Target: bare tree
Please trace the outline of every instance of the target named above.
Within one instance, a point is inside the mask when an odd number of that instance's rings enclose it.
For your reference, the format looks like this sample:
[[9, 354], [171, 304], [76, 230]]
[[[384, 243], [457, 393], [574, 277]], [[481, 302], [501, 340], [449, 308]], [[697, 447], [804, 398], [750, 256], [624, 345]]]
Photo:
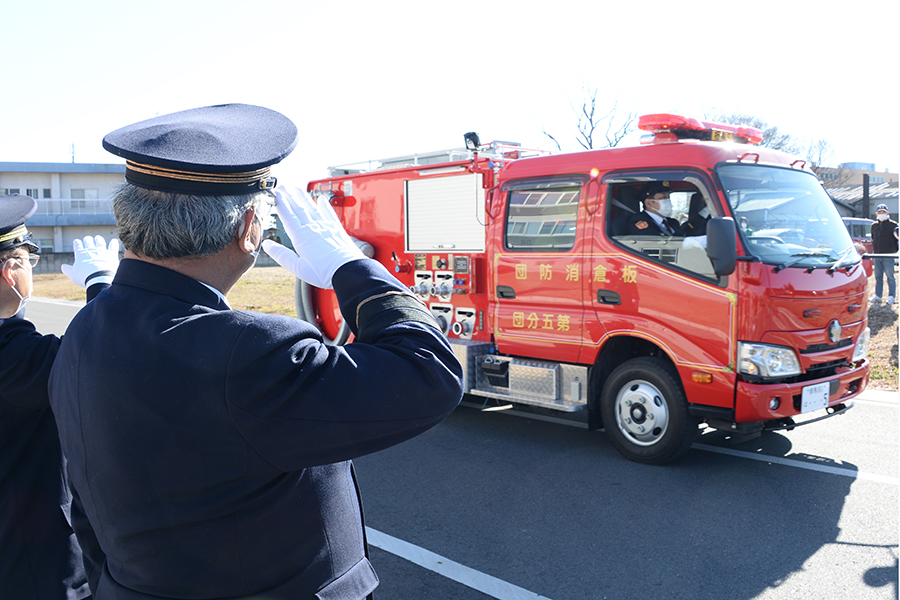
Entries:
[[792, 135], [781, 132], [777, 126], [771, 126], [765, 121], [758, 117], [737, 113], [728, 113], [720, 110], [706, 113], [704, 118], [717, 122], [754, 127], [762, 132], [762, 140], [759, 145], [792, 154], [802, 154], [804, 144]]
[[[572, 105], [572, 110], [577, 116], [577, 126], [576, 140], [581, 147], [588, 150], [594, 149], [615, 147], [630, 133], [634, 130], [634, 124], [637, 118], [636, 112], [633, 110], [623, 117], [619, 113], [617, 100], [603, 116], [598, 115], [597, 104], [598, 88], [583, 88], [583, 100], [579, 109]], [[551, 134], [542, 127], [542, 133], [552, 140], [558, 150], [562, 150], [561, 144], [556, 137]]]
[[825, 167], [830, 167], [834, 161], [834, 151], [830, 143], [826, 140], [822, 138], [810, 141], [806, 153], [806, 157], [814, 169]]
[[828, 141], [824, 139], [811, 140], [807, 148], [806, 157], [809, 162], [812, 169], [817, 175], [825, 188], [836, 188], [845, 186], [852, 175], [850, 171], [840, 166], [834, 167], [832, 166], [835, 162], [834, 150]]
[[562, 150], [561, 146], [556, 138], [546, 131], [546, 130], [542, 125], [542, 133], [552, 140], [556, 146], [556, 147], [558, 151], [562, 151]]
[[834, 151], [831, 145], [827, 140], [820, 138], [806, 142], [800, 138], [782, 132], [775, 126], [771, 126], [765, 121], [757, 117], [736, 113], [727, 113], [723, 111], [713, 111], [705, 114], [705, 118], [714, 121], [738, 125], [745, 125], [757, 128], [762, 131], [763, 139], [760, 145], [766, 147], [805, 157], [810, 166], [820, 179], [824, 187], [829, 188], [843, 187], [851, 175], [849, 171], [840, 167], [832, 167], [835, 161]]

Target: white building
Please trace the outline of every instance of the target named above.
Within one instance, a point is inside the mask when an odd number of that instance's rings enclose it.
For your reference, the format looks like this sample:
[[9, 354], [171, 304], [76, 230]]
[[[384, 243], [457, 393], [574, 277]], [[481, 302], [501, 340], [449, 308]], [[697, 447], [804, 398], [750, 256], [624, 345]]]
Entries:
[[[112, 209], [112, 197], [116, 188], [124, 182], [125, 164], [42, 163], [0, 162], [0, 195], [17, 194], [32, 196], [37, 202], [37, 212], [25, 223], [41, 250], [43, 258], [37, 269], [43, 273], [48, 268], [55, 270], [56, 264], [71, 256], [73, 240], [89, 235], [102, 235], [108, 240], [115, 237], [115, 221]], [[58, 262], [51, 255], [55, 253], [69, 256], [60, 256]]]
[[[125, 183], [125, 164], [36, 163], [18, 162], [0, 162], [0, 195], [29, 195], [37, 201], [37, 211], [26, 223], [40, 249], [42, 258], [35, 269], [35, 273], [58, 273], [62, 264], [73, 264], [72, 241], [90, 235], [101, 235], [108, 241], [116, 237], [116, 225], [112, 207], [112, 199], [118, 186]], [[276, 264], [268, 256], [261, 254], [256, 266], [272, 266]]]

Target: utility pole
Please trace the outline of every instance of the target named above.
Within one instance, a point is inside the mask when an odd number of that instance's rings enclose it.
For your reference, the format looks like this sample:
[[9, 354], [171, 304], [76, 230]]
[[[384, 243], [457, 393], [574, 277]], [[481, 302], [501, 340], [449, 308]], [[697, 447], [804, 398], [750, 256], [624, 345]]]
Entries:
[[871, 218], [870, 214], [869, 203], [870, 197], [869, 195], [870, 177], [868, 173], [864, 173], [863, 176], [863, 194], [862, 198], [863, 218]]

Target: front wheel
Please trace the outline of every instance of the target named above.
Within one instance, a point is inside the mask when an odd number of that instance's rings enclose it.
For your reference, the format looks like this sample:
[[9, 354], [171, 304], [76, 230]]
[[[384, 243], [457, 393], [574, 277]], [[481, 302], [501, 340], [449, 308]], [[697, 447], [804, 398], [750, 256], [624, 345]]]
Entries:
[[686, 399], [678, 379], [677, 372], [666, 361], [656, 358], [644, 357], [630, 360], [617, 367], [607, 379], [602, 392], [600, 410], [606, 431], [616, 449], [629, 460], [649, 464], [661, 464], [678, 458], [689, 449], [698, 432], [698, 422], [689, 413]]

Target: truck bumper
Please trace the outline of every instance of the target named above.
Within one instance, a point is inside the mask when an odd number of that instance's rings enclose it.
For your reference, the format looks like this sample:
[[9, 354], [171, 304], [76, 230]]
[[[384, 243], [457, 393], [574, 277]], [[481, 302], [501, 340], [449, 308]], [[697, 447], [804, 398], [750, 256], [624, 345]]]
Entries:
[[[828, 401], [829, 407], [842, 403], [859, 395], [867, 387], [869, 371], [869, 363], [866, 358], [858, 367], [847, 368], [832, 376], [793, 384], [757, 384], [742, 382], [737, 383], [735, 403], [735, 423], [747, 423], [785, 419], [801, 415], [800, 402], [804, 387], [825, 383], [830, 385]], [[773, 410], [772, 405], [776, 398], [778, 407]]]

